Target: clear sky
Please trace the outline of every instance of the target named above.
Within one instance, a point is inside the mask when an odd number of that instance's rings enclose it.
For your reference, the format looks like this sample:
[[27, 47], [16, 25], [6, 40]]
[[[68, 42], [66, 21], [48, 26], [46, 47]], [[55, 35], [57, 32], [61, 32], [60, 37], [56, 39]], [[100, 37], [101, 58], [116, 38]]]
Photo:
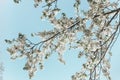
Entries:
[[[22, 1], [19, 5], [12, 2], [14, 1], [10, 0], [0, 0], [0, 53], [2, 56], [0, 57], [0, 61], [1, 59], [3, 61], [5, 70], [3, 74], [3, 80], [29, 80], [28, 73], [22, 69], [24, 65], [25, 61], [25, 59], [18, 59], [15, 61], [10, 60], [10, 57], [7, 51], [6, 50], [7, 45], [5, 44], [4, 39], [11, 39], [17, 37], [17, 34], [20, 32], [25, 34], [29, 36], [31, 34], [29, 33], [42, 31], [46, 29], [48, 29], [47, 30], [51, 28], [51, 26], [49, 23], [40, 20], [41, 10], [41, 8], [34, 8], [33, 3], [33, 1], [26, 0], [22, 0]], [[66, 65], [64, 65], [57, 60], [57, 55], [55, 54], [45, 61], [45, 66], [44, 70], [38, 70], [32, 80], [71, 80], [71, 75], [80, 70], [81, 66], [81, 63], [84, 61], [81, 59], [77, 59], [77, 51], [75, 54], [75, 51], [71, 50], [73, 51], [66, 51], [64, 57], [66, 61]], [[113, 80], [119, 80], [120, 72], [120, 49], [120, 36], [112, 49], [113, 54], [111, 62], [112, 67], [111, 68], [111, 75]], [[61, 2], [60, 7], [64, 9], [69, 15], [70, 16], [74, 15], [74, 13], [70, 7], [68, 6], [72, 6], [70, 3], [73, 3], [74, 0], [69, 1], [69, 4], [68, 4], [67, 0], [61, 0]], [[83, 5], [83, 8], [87, 7], [85, 6], [87, 5]]]

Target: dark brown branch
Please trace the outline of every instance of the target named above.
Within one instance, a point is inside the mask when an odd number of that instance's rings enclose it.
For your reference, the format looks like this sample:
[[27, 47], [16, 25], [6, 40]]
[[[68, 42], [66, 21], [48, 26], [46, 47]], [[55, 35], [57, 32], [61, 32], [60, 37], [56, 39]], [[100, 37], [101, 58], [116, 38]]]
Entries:
[[119, 36], [120, 32], [120, 13], [119, 15], [119, 25], [118, 23], [117, 27], [119, 30], [115, 40], [114, 41], [110, 48], [110, 51], [112, 47], [116, 41]]
[[34, 45], [40, 45], [38, 44], [43, 43], [48, 41], [60, 34], [60, 32], [58, 32], [51, 37], [47, 39], [36, 44]]
[[[36, 44], [34, 45], [38, 45], [38, 44], [46, 42], [50, 40], [60, 34], [60, 33], [66, 31], [64, 30], [60, 32], [58, 32], [51, 37], [47, 39]], [[71, 29], [81, 21], [79, 21], [75, 23], [68, 28], [67, 29], [67, 30]]]
[[92, 73], [96, 70], [96, 68], [101, 62], [105, 56], [112, 43], [115, 37], [115, 35], [117, 32], [120, 26], [120, 22], [117, 26], [116, 30], [110, 37], [111, 39], [112, 37], [112, 39], [109, 44], [106, 50], [103, 54], [103, 55], [100, 60], [96, 65], [94, 68], [94, 71]]
[[[109, 12], [103, 13], [104, 16], [115, 12], [119, 12], [120, 10], [120, 8], [117, 9], [113, 10], [112, 10]], [[95, 15], [93, 18], [93, 19], [100, 16], [101, 15]]]
[[80, 21], [75, 22], [74, 24], [67, 28], [67, 30], [71, 29], [76, 25], [80, 23]]
[[[109, 20], [106, 26], [107, 28], [109, 25], [116, 16], [118, 14], [118, 10], [114, 15], [110, 20], [110, 22]], [[99, 33], [100, 33], [104, 30], [104, 26], [100, 31]]]
[[115, 12], [119, 12], [120, 10], [120, 8], [113, 10], [109, 12], [102, 14], [105, 15], [110, 14]]
[[102, 46], [106, 44], [112, 37], [113, 35], [114, 37], [114, 33], [115, 35], [120, 25], [120, 22], [117, 26], [116, 31], [105, 41], [102, 45]]
[[[101, 45], [101, 50], [103, 45], [104, 46], [110, 39], [111, 39], [110, 43], [109, 43], [107, 48], [105, 52], [101, 54], [104, 54], [102, 55], [100, 60], [99, 61], [95, 66], [93, 71], [90, 73], [90, 77], [92, 76], [92, 75], [95, 71], [97, 67], [101, 62], [105, 56], [108, 50], [112, 44], [116, 34], [118, 31], [120, 27], [120, 19], [119, 21], [119, 22], [114, 33], [102, 44]], [[120, 16], [118, 17], [120, 18]], [[90, 79], [90, 78], [89, 78], [89, 79]]]
[[118, 13], [118, 11], [117, 11], [107, 24], [106, 26], [110, 26], [109, 25], [116, 16]]
[[[32, 49], [36, 46], [42, 44], [41, 46], [46, 42], [54, 38], [60, 34], [60, 33], [65, 31], [67, 30], [62, 30], [61, 32], [58, 32], [52, 36], [47, 39], [42, 41], [35, 44], [34, 44], [35, 45], [30, 48]], [[68, 28], [66, 29], [68, 30], [71, 29], [81, 21], [79, 21], [75, 23]], [[27, 39], [29, 42], [33, 44], [31, 41]]]
[[[43, 41], [39, 42], [35, 44], [34, 45], [32, 48], [32, 49], [36, 46], [41, 44], [42, 43], [43, 44], [48, 41], [54, 38], [60, 34], [62, 32], [64, 32], [68, 30], [70, 30], [78, 24], [80, 23], [80, 21], [76, 21], [76, 22], [66, 29], [61, 31], [61, 32], [59, 32], [58, 32], [51, 37]], [[116, 12], [116, 13], [109, 22], [111, 22], [113, 19], [117, 14], [120, 10], [120, 8], [113, 10], [109, 12], [104, 13], [103, 15], [111, 14], [112, 13]], [[95, 17], [94, 15], [94, 18], [97, 17], [101, 16], [100, 15], [96, 15]], [[57, 0], [55, 0], [55, 1], [56, 1]]]
[[56, 0], [52, 1], [52, 2], [47, 4], [43, 6], [42, 7], [42, 8], [53, 4], [54, 3], [58, 1]]
[[[51, 37], [47, 39], [36, 44], [34, 45], [38, 45], [43, 42], [46, 42], [60, 34], [60, 32], [59, 32], [55, 34]], [[113, 10], [109, 12], [104, 13], [103, 15], [112, 14], [110, 13], [118, 12], [116, 14], [120, 11], [120, 8], [119, 8], [115, 10]], [[80, 23], [80, 21], [75, 22], [74, 24], [67, 28], [67, 30], [71, 29], [76, 25]], [[94, 17], [99, 17], [101, 15], [97, 15]], [[61, 31], [64, 32], [66, 30]], [[116, 16], [115, 14], [115, 16], [113, 18]], [[56, 1], [57, 0], [55, 0], [55, 1]], [[110, 21], [111, 23], [111, 20]]]

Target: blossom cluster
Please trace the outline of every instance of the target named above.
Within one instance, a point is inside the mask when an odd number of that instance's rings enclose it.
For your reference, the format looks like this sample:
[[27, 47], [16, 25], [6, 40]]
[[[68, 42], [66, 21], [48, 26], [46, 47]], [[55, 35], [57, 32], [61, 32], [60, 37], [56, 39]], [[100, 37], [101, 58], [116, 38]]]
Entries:
[[[40, 3], [45, 2], [45, 5], [43, 6], [44, 10], [43, 9], [41, 19], [47, 19], [52, 25], [53, 23], [53, 30], [49, 31], [37, 32], [39, 33], [32, 34], [32, 36], [39, 36], [43, 40], [37, 43], [34, 43], [27, 38], [24, 34], [19, 33], [17, 39], [9, 40], [4, 40], [11, 45], [7, 50], [8, 50], [10, 54], [12, 59], [14, 59], [25, 56], [27, 59], [27, 61], [23, 69], [28, 71], [29, 73], [30, 78], [32, 77], [37, 70], [37, 66], [40, 65], [40, 70], [41, 68], [42, 70], [43, 66], [44, 59], [47, 59], [50, 55], [54, 53], [58, 53], [59, 55], [59, 61], [60, 61], [65, 64], [65, 62], [63, 58], [63, 54], [67, 48], [68, 47], [76, 49], [79, 49], [78, 58], [84, 57], [86, 59], [86, 63], [84, 63], [80, 72], [76, 72], [76, 74], [72, 76], [72, 80], [87, 80], [85, 79], [94, 80], [99, 80], [101, 71], [103, 75], [109, 80], [111, 80], [109, 69], [110, 69], [110, 63], [109, 58], [111, 54], [110, 50], [118, 35], [119, 35], [120, 25], [120, 9], [118, 4], [119, 0], [111, 3], [110, 0], [87, 0], [87, 1], [89, 5], [89, 10], [81, 12], [84, 16], [84, 17], [80, 15], [80, 8], [81, 1], [79, 0], [75, 0], [75, 2], [73, 6], [77, 14], [77, 16], [70, 17], [69, 18], [65, 12], [60, 13], [62, 9], [61, 10], [57, 4], [58, 0], [34, 0], [35, 4], [34, 5], [35, 7], [39, 6]], [[59, 11], [60, 16], [58, 18], [57, 14]], [[14, 1], [19, 1], [17, 0], [16, 0]]]

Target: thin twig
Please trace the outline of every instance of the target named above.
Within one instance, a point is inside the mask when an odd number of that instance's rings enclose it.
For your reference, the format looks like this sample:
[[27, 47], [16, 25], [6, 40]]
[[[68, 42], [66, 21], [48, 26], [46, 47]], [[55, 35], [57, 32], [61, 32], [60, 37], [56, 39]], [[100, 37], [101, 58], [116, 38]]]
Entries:
[[53, 1], [52, 2], [47, 4], [41, 7], [43, 8], [47, 6], [52, 4], [58, 0], [55, 0]]
[[[104, 16], [115, 12], [119, 12], [120, 10], [120, 8], [117, 9], [113, 10], [112, 10], [109, 12], [103, 13]], [[93, 19], [100, 16], [101, 15], [95, 15], [93, 18]]]
[[[66, 29], [65, 29], [60, 32], [58, 32], [52, 36], [47, 39], [42, 41], [35, 44], [34, 45], [31, 49], [32, 49], [36, 46], [41, 44], [42, 42], [42, 45], [46, 42], [54, 38], [60, 34], [62, 32], [64, 32], [70, 30], [78, 24], [80, 23], [80, 21], [76, 21], [76, 22]], [[118, 8], [118, 9], [110, 11], [111, 12], [107, 12], [102, 15], [106, 15], [109, 14], [116, 12], [116, 13], [109, 22], [110, 23], [120, 10], [120, 8]], [[97, 15], [94, 17], [99, 17], [101, 15]], [[33, 43], [28, 40], [29, 42], [33, 44]], [[53, 0], [52, 4], [54, 2]], [[57, 0], [55, 0], [55, 1], [56, 1]], [[104, 42], [104, 44], [105, 44], [105, 43]], [[100, 62], [101, 62], [101, 61], [100, 60]]]

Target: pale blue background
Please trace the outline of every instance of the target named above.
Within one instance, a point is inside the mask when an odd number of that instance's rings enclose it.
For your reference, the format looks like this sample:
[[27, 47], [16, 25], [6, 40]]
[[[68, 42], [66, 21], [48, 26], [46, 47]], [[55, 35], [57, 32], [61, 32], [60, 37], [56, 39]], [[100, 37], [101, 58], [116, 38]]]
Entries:
[[[0, 0], [0, 53], [2, 56], [0, 57], [0, 61], [1, 59], [3, 61], [5, 70], [3, 74], [3, 80], [29, 80], [27, 71], [25, 71], [22, 69], [24, 65], [25, 61], [25, 59], [18, 59], [15, 61], [10, 60], [10, 57], [7, 51], [6, 50], [7, 45], [5, 44], [4, 39], [11, 39], [17, 37], [17, 35], [20, 31], [21, 32], [25, 34], [29, 37], [31, 32], [38, 32], [47, 29], [47, 30], [51, 28], [51, 26], [48, 22], [46, 23], [45, 21], [41, 21], [40, 18], [42, 8], [34, 8], [33, 5], [33, 1], [27, 0], [22, 0], [21, 4], [15, 4], [14, 5], [13, 0]], [[77, 52], [73, 51], [66, 51], [64, 56], [66, 63], [66, 65], [64, 65], [57, 60], [57, 54], [55, 54], [45, 61], [45, 66], [44, 70], [40, 71], [39, 69], [38, 71], [32, 79], [33, 80], [71, 80], [71, 75], [80, 70], [81, 66], [81, 63], [84, 62], [82, 59], [77, 59]], [[119, 80], [120, 78], [120, 40], [120, 36], [112, 49], [113, 54], [111, 62], [112, 67], [111, 70], [111, 75], [113, 80]], [[71, 7], [74, 0], [69, 1], [69, 3], [68, 4], [68, 0], [61, 0], [60, 5], [59, 5], [65, 12], [69, 13], [68, 16], [72, 16], [76, 13], [73, 12], [73, 8], [69, 7], [70, 5]], [[86, 8], [87, 4], [83, 4], [85, 5], [82, 5], [84, 10]]]

